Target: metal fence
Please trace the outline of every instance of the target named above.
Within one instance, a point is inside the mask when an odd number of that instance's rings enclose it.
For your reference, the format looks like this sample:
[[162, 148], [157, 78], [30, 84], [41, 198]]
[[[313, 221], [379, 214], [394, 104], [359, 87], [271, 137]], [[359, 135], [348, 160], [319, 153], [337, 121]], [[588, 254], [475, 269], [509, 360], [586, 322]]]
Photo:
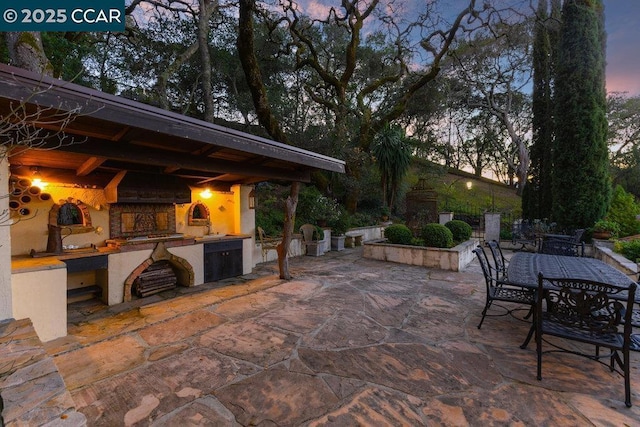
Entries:
[[[481, 240], [484, 240], [485, 230], [484, 215], [486, 211], [485, 209], [475, 208], [466, 208], [454, 212], [454, 219], [461, 220], [466, 222], [471, 225], [473, 232], [473, 236]], [[501, 229], [500, 236], [501, 239], [511, 239], [511, 235], [513, 223], [520, 218], [515, 216], [512, 212], [500, 212]]]

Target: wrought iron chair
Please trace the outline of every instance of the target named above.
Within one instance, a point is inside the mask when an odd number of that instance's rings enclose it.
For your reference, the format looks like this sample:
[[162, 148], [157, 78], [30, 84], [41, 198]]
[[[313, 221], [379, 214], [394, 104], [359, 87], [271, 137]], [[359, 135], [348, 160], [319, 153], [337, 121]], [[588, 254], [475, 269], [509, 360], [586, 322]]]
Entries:
[[270, 238], [267, 237], [264, 231], [261, 227], [257, 227], [258, 235], [261, 246], [262, 255], [263, 259], [263, 262], [266, 262], [268, 253], [271, 250], [277, 250], [277, 247], [280, 242], [280, 239]]
[[542, 241], [539, 253], [557, 255], [582, 257], [585, 253], [585, 247], [584, 242], [573, 243], [572, 241], [563, 239], [550, 238]]
[[[631, 313], [634, 302], [636, 286], [633, 282], [629, 287], [619, 286], [582, 279], [563, 278], [559, 279], [544, 277], [539, 273], [535, 311], [535, 329], [537, 360], [537, 379], [542, 380], [542, 354], [552, 352], [566, 352], [591, 359], [603, 364], [608, 365], [602, 359], [607, 358], [610, 370], [618, 372], [624, 377], [626, 406], [631, 407], [630, 368], [629, 354], [631, 342]], [[543, 338], [546, 334], [595, 346], [595, 352], [591, 354], [579, 349], [564, 347], [558, 343], [551, 343]], [[542, 344], [543, 340], [554, 348], [543, 351]], [[610, 349], [610, 354], [600, 355], [600, 347]]]
[[[515, 310], [520, 309], [522, 305], [527, 305], [531, 311], [535, 303], [535, 291], [509, 282], [505, 280], [499, 280], [496, 274], [491, 270], [495, 270], [490, 264], [487, 255], [482, 247], [478, 246], [473, 252], [476, 254], [484, 275], [486, 286], [486, 298], [481, 320], [477, 327], [480, 329], [486, 316], [501, 316], [510, 314]], [[495, 304], [507, 311], [497, 314], [486, 314], [495, 301], [518, 304], [518, 308], [508, 309], [498, 304]]]
[[507, 279], [507, 260], [506, 260], [498, 242], [495, 239], [487, 242], [493, 258], [495, 267], [495, 271], [497, 274], [496, 279]]
[[512, 228], [512, 243], [515, 245], [520, 244], [521, 248], [518, 250], [523, 250], [529, 246], [530, 246], [535, 250], [538, 246], [538, 240], [539, 240], [534, 227], [528, 220], [520, 220], [513, 223]]

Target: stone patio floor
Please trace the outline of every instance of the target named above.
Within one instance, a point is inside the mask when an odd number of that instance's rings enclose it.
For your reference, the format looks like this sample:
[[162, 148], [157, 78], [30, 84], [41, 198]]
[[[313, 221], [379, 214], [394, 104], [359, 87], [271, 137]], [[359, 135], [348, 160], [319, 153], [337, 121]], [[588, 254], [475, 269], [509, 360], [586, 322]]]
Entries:
[[535, 342], [525, 350], [519, 349], [530, 324], [513, 316], [488, 317], [480, 330], [476, 328], [485, 299], [484, 281], [476, 261], [460, 273], [362, 259], [362, 247], [313, 257], [291, 258], [292, 281], [278, 280], [276, 263], [260, 264], [251, 275], [217, 284], [178, 290], [108, 308], [89, 303], [74, 304], [70, 313], [69, 336], [44, 344], [67, 385], [77, 411], [86, 416], [88, 426], [152, 425], [156, 426], [237, 425], [283, 426], [422, 425], [577, 425], [616, 426], [640, 424], [640, 354], [632, 354], [633, 408], [625, 408], [623, 378], [598, 363], [566, 354], [550, 354], [543, 356], [543, 381], [536, 380]]

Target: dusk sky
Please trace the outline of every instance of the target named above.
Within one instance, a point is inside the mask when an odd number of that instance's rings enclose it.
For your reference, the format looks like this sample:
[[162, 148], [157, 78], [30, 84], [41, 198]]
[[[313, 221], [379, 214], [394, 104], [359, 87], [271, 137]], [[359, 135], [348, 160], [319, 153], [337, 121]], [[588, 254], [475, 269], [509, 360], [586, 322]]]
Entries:
[[604, 0], [605, 10], [605, 22], [607, 34], [607, 91], [627, 91], [631, 95], [640, 95], [640, 0]]

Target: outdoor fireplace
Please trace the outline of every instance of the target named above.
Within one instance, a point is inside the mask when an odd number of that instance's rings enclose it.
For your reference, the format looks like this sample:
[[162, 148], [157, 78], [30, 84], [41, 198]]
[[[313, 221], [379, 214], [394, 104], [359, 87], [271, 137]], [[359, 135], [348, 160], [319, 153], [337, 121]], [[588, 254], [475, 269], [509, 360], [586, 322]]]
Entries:
[[[192, 265], [185, 259], [175, 255], [167, 250], [167, 246], [170, 242], [162, 241], [155, 243], [155, 247], [150, 257], [137, 266], [130, 274], [124, 282], [124, 303], [132, 300], [132, 292], [144, 297], [165, 290], [174, 288], [176, 286], [185, 286], [189, 287], [195, 285], [194, 281], [195, 277]], [[143, 291], [139, 291], [141, 282]]]

